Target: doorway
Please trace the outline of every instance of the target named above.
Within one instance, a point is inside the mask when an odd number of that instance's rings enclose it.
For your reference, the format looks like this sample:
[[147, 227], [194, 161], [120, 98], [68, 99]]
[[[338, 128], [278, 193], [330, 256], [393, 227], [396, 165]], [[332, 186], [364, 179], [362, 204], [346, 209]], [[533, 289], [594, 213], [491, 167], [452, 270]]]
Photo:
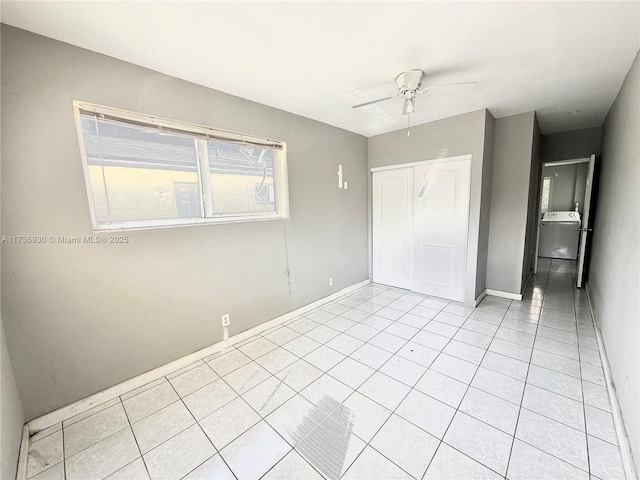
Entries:
[[404, 166], [385, 167], [373, 171], [373, 282], [408, 289], [425, 294], [458, 301], [464, 301], [467, 259], [471, 163], [470, 157], [430, 161]]

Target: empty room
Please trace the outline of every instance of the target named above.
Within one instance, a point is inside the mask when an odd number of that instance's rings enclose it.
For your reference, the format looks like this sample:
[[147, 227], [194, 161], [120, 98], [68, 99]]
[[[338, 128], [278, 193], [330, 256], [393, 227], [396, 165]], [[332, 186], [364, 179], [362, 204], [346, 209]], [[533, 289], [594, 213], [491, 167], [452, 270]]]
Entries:
[[2, 480], [230, 479], [247, 480], [476, 480], [638, 480], [640, 461], [640, 2], [270, 1], [1, 1], [0, 5], [1, 473]]

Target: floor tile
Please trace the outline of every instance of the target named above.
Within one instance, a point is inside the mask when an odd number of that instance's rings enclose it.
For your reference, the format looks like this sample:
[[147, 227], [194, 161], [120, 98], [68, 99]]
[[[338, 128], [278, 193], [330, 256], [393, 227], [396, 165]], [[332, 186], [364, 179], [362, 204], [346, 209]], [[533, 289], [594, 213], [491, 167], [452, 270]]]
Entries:
[[191, 394], [182, 400], [196, 420], [200, 420], [235, 398], [237, 394], [224, 380], [219, 379]]
[[[398, 310], [390, 306], [389, 307], [385, 307], [376, 312], [375, 316], [381, 317], [391, 321], [395, 321], [399, 319], [405, 313], [405, 311]], [[366, 320], [368, 320], [372, 317], [368, 317], [370, 318]]]
[[478, 320], [472, 318], [468, 318], [465, 322], [461, 328], [464, 330], [472, 331], [486, 336], [493, 337], [498, 328], [498, 326], [494, 324], [488, 323]]
[[219, 376], [205, 363], [169, 380], [176, 392], [182, 397], [189, 395], [200, 388], [216, 380]]
[[288, 442], [294, 446], [302, 440], [307, 435], [323, 420], [328, 417], [340, 403], [336, 401], [317, 406], [300, 396], [296, 395], [273, 412], [266, 417], [266, 421]]
[[579, 361], [558, 355], [534, 349], [531, 361], [532, 365], [536, 365], [551, 370], [578, 378], [581, 378], [580, 366]]
[[442, 442], [424, 476], [424, 480], [467, 480], [471, 479], [478, 480], [496, 480], [504, 478], [476, 461]]
[[421, 345], [414, 342], [408, 342], [398, 351], [397, 355], [420, 365], [428, 368], [438, 356], [439, 352], [430, 348]]
[[345, 355], [350, 355], [361, 346], [366, 342], [364, 342], [355, 338], [345, 334], [340, 334], [325, 345]]
[[354, 309], [367, 313], [370, 315], [375, 313], [381, 309], [382, 309], [382, 306], [374, 304], [374, 303], [367, 301], [355, 307]]
[[421, 479], [439, 444], [439, 440], [402, 418], [394, 414], [387, 421], [369, 444], [397, 465], [417, 479]]
[[542, 325], [540, 325], [537, 331], [537, 335], [548, 339], [555, 340], [574, 345], [578, 345], [578, 338], [577, 333], [560, 330]]
[[58, 431], [30, 444], [29, 447], [29, 453], [27, 467], [27, 476], [31, 477], [40, 473], [52, 466], [63, 461], [63, 435], [61, 430]]
[[181, 401], [178, 401], [131, 425], [139, 447], [142, 454], [146, 453], [162, 443], [195, 423], [195, 420]]
[[342, 478], [346, 480], [359, 480], [363, 479], [380, 480], [394, 479], [405, 480], [411, 480], [411, 476], [404, 472], [399, 467], [372, 448], [367, 446], [347, 471]]
[[497, 338], [494, 338], [489, 348], [490, 351], [514, 358], [522, 361], [529, 362], [530, 360], [532, 348], [508, 341]]
[[[58, 431], [62, 429], [62, 422], [59, 422], [54, 425], [50, 427], [44, 429], [34, 434], [31, 434], [29, 439], [30, 443], [32, 443], [42, 438]], [[117, 397], [115, 403], [119, 403]]]
[[329, 375], [325, 374], [300, 392], [302, 396], [313, 404], [318, 405], [327, 400], [339, 403], [343, 402], [353, 391], [353, 389], [340, 382]]
[[395, 355], [385, 363], [379, 370], [381, 372], [409, 386], [414, 386], [427, 369], [422, 366], [398, 356]]
[[582, 403], [569, 398], [535, 386], [531, 384], [526, 385], [522, 405], [525, 408], [582, 431], [585, 431], [585, 416], [584, 407]]
[[577, 360], [579, 360], [579, 353], [578, 346], [555, 340], [539, 336], [536, 338], [535, 347], [536, 349], [563, 356]]
[[306, 314], [305, 317], [319, 323], [323, 323], [338, 315], [333, 313], [323, 309], [324, 310], [317, 310], [313, 312]]
[[440, 373], [444, 374], [467, 384], [471, 382], [477, 369], [477, 365], [460, 359], [443, 353], [439, 355], [437, 359], [432, 364], [430, 368]]
[[582, 379], [589, 382], [602, 386], [606, 385], [605, 379], [602, 368], [598, 366], [591, 365], [586, 363], [581, 363], [581, 369]]
[[353, 433], [366, 442], [369, 442], [380, 428], [391, 415], [391, 411], [368, 398], [358, 392], [354, 392], [342, 405], [338, 406], [330, 416], [335, 421], [348, 426]]
[[454, 408], [458, 407], [468, 388], [468, 384], [459, 381], [430, 369], [422, 376], [414, 388], [417, 390], [445, 403]]
[[67, 458], [117, 432], [129, 426], [127, 417], [121, 403], [117, 404], [71, 425], [63, 430], [65, 456]]
[[259, 422], [262, 418], [241, 398], [239, 397], [225, 405], [200, 421], [200, 425], [213, 445], [220, 450], [251, 427]]
[[461, 329], [454, 335], [453, 340], [454, 340], [468, 344], [485, 349], [487, 349], [492, 341], [492, 337], [466, 329]]
[[61, 425], [65, 428], [77, 422], [108, 408], [120, 403], [120, 400], [125, 400], [145, 391], [162, 383], [166, 382], [165, 378], [163, 377], [133, 390], [123, 395], [119, 398], [114, 398], [109, 401], [101, 403], [83, 412], [63, 421]]
[[264, 417], [270, 413], [295, 395], [295, 391], [288, 386], [281, 380], [275, 377], [272, 377], [254, 387], [241, 396], [257, 413]]
[[444, 353], [469, 362], [479, 365], [483, 358], [486, 352], [486, 349], [481, 348], [452, 339], [443, 350]]
[[432, 319], [436, 317], [440, 312], [440, 310], [429, 307], [425, 305], [419, 305], [408, 311], [413, 315], [420, 316], [427, 319]]
[[295, 451], [291, 451], [270, 470], [261, 480], [289, 480], [293, 479], [300, 480], [322, 480], [323, 478], [318, 472]]
[[376, 296], [369, 299], [368, 301], [377, 305], [384, 306], [386, 306], [393, 302], [394, 300], [385, 296], [377, 295]]
[[370, 344], [394, 354], [407, 342], [405, 339], [396, 336], [385, 332], [380, 332], [368, 342]]
[[594, 407], [588, 405], [584, 407], [584, 411], [586, 418], [587, 431], [589, 435], [608, 442], [614, 445], [618, 444], [616, 432], [613, 420], [612, 414]]
[[423, 330], [417, 333], [416, 335], [411, 338], [411, 341], [418, 344], [432, 349], [438, 351], [442, 351], [451, 340], [450, 338], [446, 337], [430, 332]]
[[303, 360], [299, 360], [277, 373], [276, 377], [282, 380], [286, 384], [294, 390], [298, 392], [323, 375], [323, 372], [319, 369]]
[[537, 333], [538, 327], [537, 323], [529, 322], [517, 319], [510, 318], [506, 317], [500, 325], [500, 328], [504, 328], [509, 329], [516, 331], [530, 334], [534, 335]]
[[530, 480], [534, 471], [537, 479], [544, 480], [555, 480], [559, 479], [574, 480], [589, 480], [588, 473], [573, 466], [555, 457], [517, 439], [514, 442], [508, 469], [507, 476], [510, 480]]
[[427, 318], [415, 315], [410, 313], [406, 313], [406, 314], [399, 318], [397, 322], [398, 323], [420, 329], [426, 326], [431, 320]]
[[327, 418], [322, 422], [297, 445], [296, 449], [304, 458], [308, 462], [328, 479], [335, 480], [340, 478], [366, 446], [365, 442], [352, 433], [346, 425], [337, 422], [331, 418]]
[[221, 377], [251, 362], [250, 358], [239, 351], [235, 349], [218, 357], [208, 362], [212, 369]]
[[582, 402], [582, 386], [580, 380], [570, 376], [540, 367], [535, 365], [531, 365], [527, 379], [527, 383], [531, 384], [573, 399]]
[[416, 305], [419, 304], [427, 299], [427, 296], [425, 295], [414, 292], [408, 292], [398, 299], [401, 301], [414, 304]]
[[[389, 326], [394, 323], [395, 320], [388, 319], [377, 314], [375, 314], [368, 317], [361, 322], [361, 324], [374, 328], [377, 330], [383, 330]], [[378, 313], [382, 312], [382, 310], [379, 312]]]
[[[64, 480], [65, 476], [64, 469], [64, 463], [60, 462], [52, 466], [47, 466], [47, 469], [36, 475], [30, 478], [29, 480]], [[139, 477], [143, 479], [146, 477]]]
[[581, 362], [593, 365], [599, 367], [603, 366], [602, 365], [599, 352], [597, 351], [586, 348], [580, 346], [579, 351], [579, 356]]
[[525, 381], [529, 368], [529, 364], [497, 353], [488, 351], [481, 363], [481, 366], [493, 371], [513, 378], [521, 381]]
[[282, 326], [282, 327], [268, 334], [264, 335], [268, 340], [280, 346], [298, 337], [301, 333], [294, 331], [296, 330], [291, 329], [286, 326]]
[[152, 480], [163, 479], [180, 479], [200, 465], [216, 453], [215, 449], [199, 426], [193, 425], [143, 456], [146, 465]]
[[401, 300], [402, 299], [396, 299], [398, 300], [393, 300], [386, 305], [394, 309], [405, 313], [409, 311], [416, 306], [415, 305], [415, 304]]
[[298, 357], [283, 348], [277, 348], [255, 360], [257, 363], [271, 373], [274, 374], [292, 364], [298, 360]]
[[[241, 352], [254, 360], [259, 357], [278, 347], [278, 345], [274, 343], [263, 337], [259, 337], [254, 340], [238, 348]], [[290, 325], [291, 329], [293, 327]]]
[[343, 332], [356, 324], [357, 323], [353, 321], [342, 317], [335, 317], [324, 324], [326, 326], [340, 332]]
[[340, 332], [324, 325], [321, 325], [306, 333], [305, 335], [320, 343], [325, 343], [340, 334]]
[[298, 357], [303, 357], [322, 345], [320, 343], [308, 337], [304, 336], [301, 336], [281, 346]]
[[389, 326], [385, 330], [385, 332], [407, 340], [411, 339], [415, 335], [419, 332], [419, 329], [414, 326], [411, 326], [401, 322], [402, 321], [398, 321]]
[[456, 410], [437, 400], [415, 390], [412, 390], [397, 408], [395, 413], [408, 421], [424, 430], [437, 438], [442, 439]]
[[379, 331], [378, 329], [359, 323], [344, 332], [346, 334], [353, 337], [365, 342], [369, 340], [375, 336]]
[[390, 410], [394, 410], [400, 403], [410, 390], [410, 387], [398, 381], [379, 372], [377, 372], [367, 380], [357, 391]]
[[439, 311], [446, 307], [450, 302], [447, 300], [435, 297], [430, 297], [420, 302], [420, 306], [425, 306]]
[[480, 367], [477, 372], [471, 384], [474, 387], [516, 404], [519, 405], [521, 401], [525, 384], [517, 379]]
[[472, 387], [470, 387], [460, 405], [459, 410], [478, 420], [479, 420], [506, 433], [511, 436], [514, 436], [517, 421], [520, 409], [519, 406], [493, 395]]
[[528, 347], [532, 347], [534, 343], [535, 335], [528, 333], [515, 330], [500, 326], [496, 333], [495, 338], [505, 340], [524, 346]]
[[448, 325], [434, 320], [427, 324], [422, 330], [433, 333], [450, 338], [451, 338], [458, 332], [459, 328], [454, 326]]
[[271, 376], [269, 372], [256, 363], [251, 363], [242, 367], [223, 377], [223, 380], [239, 394], [241, 394], [247, 391]]
[[164, 382], [133, 397], [124, 400], [123, 403], [129, 422], [134, 423], [176, 401], [179, 400], [179, 396], [168, 382]]
[[183, 479], [186, 480], [208, 480], [212, 479], [219, 480], [235, 480], [236, 477], [233, 474], [229, 469], [219, 454], [217, 454], [207, 460], [192, 471]]
[[354, 308], [352, 309], [347, 311], [340, 315], [345, 318], [346, 318], [355, 322], [360, 322], [372, 314], [364, 311]]
[[338, 380], [354, 389], [359, 388], [375, 371], [375, 370], [357, 361], [350, 358], [346, 358], [329, 370], [327, 373]]
[[69, 458], [65, 460], [66, 480], [80, 480], [103, 479], [138, 458], [140, 454], [132, 432], [130, 428], [125, 428]]
[[331, 369], [345, 358], [346, 356], [326, 346], [323, 345], [304, 357], [304, 360], [310, 364], [325, 372]]
[[586, 435], [579, 431], [526, 409], [522, 409], [520, 415], [516, 432], [516, 438], [557, 457], [583, 470], [588, 471]]
[[610, 412], [611, 410], [608, 393], [606, 388], [592, 383], [583, 381], [582, 384], [584, 399], [585, 404]]
[[391, 358], [392, 354], [382, 349], [369, 344], [365, 344], [352, 353], [350, 357], [374, 369], [378, 369], [387, 361]]
[[133, 479], [138, 480], [150, 480], [145, 464], [141, 457], [135, 460], [114, 473], [108, 476], [105, 480], [129, 480]]
[[609, 443], [589, 435], [588, 437], [589, 455], [591, 473], [602, 480], [624, 479], [625, 475], [619, 448]]
[[307, 318], [302, 317], [286, 325], [287, 327], [299, 333], [303, 334], [319, 326], [319, 323]]
[[511, 436], [499, 430], [461, 412], [457, 412], [443, 440], [449, 445], [502, 475], [506, 473], [512, 442]]

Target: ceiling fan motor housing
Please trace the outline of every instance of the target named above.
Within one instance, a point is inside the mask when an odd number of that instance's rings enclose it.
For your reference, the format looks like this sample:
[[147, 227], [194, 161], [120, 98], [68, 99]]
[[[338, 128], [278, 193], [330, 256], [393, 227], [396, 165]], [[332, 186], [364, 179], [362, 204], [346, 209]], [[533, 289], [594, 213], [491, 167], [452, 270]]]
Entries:
[[420, 88], [424, 75], [423, 70], [410, 70], [400, 74], [396, 77], [396, 81], [398, 88], [403, 95], [406, 92], [414, 92]]

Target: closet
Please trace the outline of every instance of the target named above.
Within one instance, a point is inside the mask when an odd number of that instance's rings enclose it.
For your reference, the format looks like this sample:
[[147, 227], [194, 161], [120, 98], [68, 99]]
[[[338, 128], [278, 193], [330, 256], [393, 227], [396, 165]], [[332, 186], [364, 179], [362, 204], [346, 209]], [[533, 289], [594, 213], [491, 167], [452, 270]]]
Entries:
[[471, 162], [470, 158], [451, 158], [425, 162], [372, 169], [373, 221], [372, 229], [373, 251], [373, 281], [379, 283], [457, 301], [464, 301], [467, 264]]

